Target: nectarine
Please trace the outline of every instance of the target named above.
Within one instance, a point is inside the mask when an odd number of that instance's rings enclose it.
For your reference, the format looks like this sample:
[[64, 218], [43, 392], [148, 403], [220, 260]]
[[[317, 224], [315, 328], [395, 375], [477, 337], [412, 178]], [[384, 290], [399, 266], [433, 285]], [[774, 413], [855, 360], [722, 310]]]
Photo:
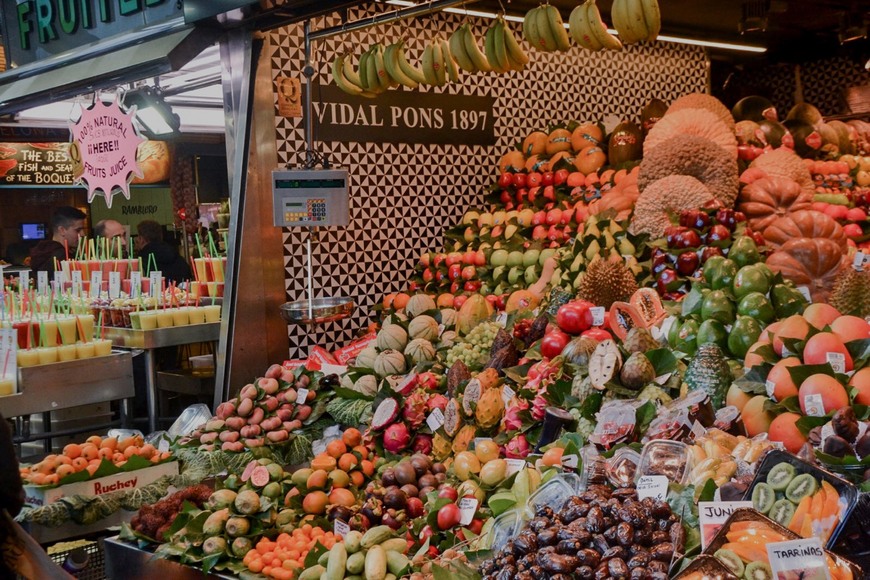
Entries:
[[[812, 336], [807, 341], [803, 353], [803, 360], [805, 364], [821, 364], [830, 363], [835, 370], [841, 372], [850, 372], [853, 368], [853, 362], [851, 356], [842, 340], [835, 334], [827, 332], [822, 332]], [[837, 368], [841, 362], [845, 366], [842, 368]]]
[[856, 316], [847, 315], [841, 316], [835, 320], [830, 324], [832, 332], [841, 338], [841, 340], [845, 343], [855, 340], [870, 338], [870, 325], [863, 319]]
[[812, 303], [804, 311], [803, 316], [809, 324], [820, 330], [829, 325], [841, 315], [832, 305], [824, 303]]
[[849, 398], [845, 387], [830, 375], [819, 373], [807, 377], [800, 386], [798, 395], [802, 412], [806, 415], [822, 416], [838, 409], [849, 405]]
[[798, 388], [793, 381], [788, 370], [789, 367], [799, 366], [802, 362], [796, 357], [788, 357], [777, 362], [770, 371], [767, 378], [768, 394], [779, 403], [788, 397], [798, 395]]
[[795, 413], [787, 412], [778, 416], [771, 422], [768, 433], [769, 440], [783, 443], [788, 451], [796, 454], [807, 441], [807, 439], [795, 425], [796, 421], [802, 417]]
[[756, 395], [746, 402], [742, 410], [741, 414], [746, 432], [749, 437], [753, 437], [767, 431], [773, 419], [773, 415], [764, 409], [765, 403], [771, 399], [764, 395]]

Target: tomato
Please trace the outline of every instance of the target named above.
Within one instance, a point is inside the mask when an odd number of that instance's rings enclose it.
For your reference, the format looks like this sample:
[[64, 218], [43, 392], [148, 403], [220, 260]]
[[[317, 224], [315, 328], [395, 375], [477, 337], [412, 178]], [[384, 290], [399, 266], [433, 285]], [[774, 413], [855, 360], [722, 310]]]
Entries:
[[558, 186], [566, 183], [570, 174], [569, 170], [563, 169], [558, 169], [554, 174], [554, 184]]
[[574, 301], [564, 304], [558, 309], [556, 317], [556, 323], [563, 332], [573, 335], [577, 335], [592, 327], [593, 317], [590, 309], [592, 305], [588, 301]]
[[580, 335], [583, 337], [588, 337], [600, 342], [604, 340], [611, 339], [613, 338], [610, 332], [599, 327], [594, 327], [585, 331]]
[[419, 538], [424, 541], [429, 538], [433, 536], [433, 531], [430, 525], [427, 524], [421, 529], [419, 534]]
[[470, 280], [475, 278], [477, 272], [476, 267], [472, 265], [468, 265], [461, 269], [461, 277], [465, 280]]
[[483, 525], [483, 520], [476, 518], [467, 526], [470, 531], [477, 535], [481, 533]]
[[534, 172], [527, 175], [526, 182], [529, 187], [537, 187], [542, 185], [543, 175], [542, 177], [541, 173]]
[[424, 504], [418, 497], [413, 497], [409, 498], [408, 497], [406, 509], [408, 514], [411, 518], [415, 518], [420, 517], [424, 514]]
[[514, 184], [514, 175], [508, 172], [500, 174], [498, 181], [498, 185], [502, 188], [506, 188]]
[[437, 516], [437, 525], [440, 530], [447, 530], [455, 526], [460, 522], [461, 514], [459, 507], [454, 502], [441, 507], [438, 511]]
[[547, 358], [551, 359], [559, 356], [564, 348], [571, 341], [571, 336], [560, 330], [555, 330], [544, 335], [541, 344], [541, 355]]
[[545, 186], [550, 186], [554, 184], [554, 173], [549, 171], [542, 174], [542, 184]]
[[443, 484], [438, 491], [438, 498], [446, 498], [451, 500], [455, 502], [458, 498], [458, 492], [456, 488], [448, 484]]
[[513, 185], [517, 188], [525, 188], [527, 185], [527, 174], [523, 173], [517, 173], [513, 175]]

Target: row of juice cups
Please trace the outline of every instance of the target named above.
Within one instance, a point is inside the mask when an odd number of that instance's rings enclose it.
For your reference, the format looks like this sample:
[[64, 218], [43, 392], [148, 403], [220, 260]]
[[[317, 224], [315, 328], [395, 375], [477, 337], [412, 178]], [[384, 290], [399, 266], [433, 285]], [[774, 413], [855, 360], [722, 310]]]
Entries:
[[[99, 271], [103, 274], [104, 279], [108, 279], [109, 272], [119, 272], [122, 279], [127, 278], [130, 272], [139, 271], [139, 259], [114, 259], [112, 260], [65, 260], [61, 262], [61, 269], [69, 280], [72, 271], [79, 271], [83, 273], [85, 278], [89, 278], [91, 273]], [[226, 257], [218, 258], [197, 258], [193, 259], [195, 271], [196, 280], [200, 282], [225, 282]]]
[[38, 344], [49, 347], [59, 346], [59, 344], [72, 345], [79, 341], [89, 341], [94, 336], [95, 318], [93, 314], [81, 314], [73, 316], [59, 316], [42, 319], [30, 319], [11, 322], [7, 321], [0, 323], [0, 328], [13, 328], [17, 330], [19, 348], [25, 348], [28, 344], [28, 335], [30, 335], [31, 344]]
[[148, 330], [197, 324], [217, 322], [220, 320], [221, 310], [221, 305], [205, 305], [207, 306], [187, 307], [134, 311], [129, 313], [132, 328], [139, 330]]
[[78, 342], [74, 344], [26, 349], [18, 349], [17, 354], [17, 361], [18, 367], [30, 367], [39, 365], [105, 356], [111, 355], [112, 349], [112, 341], [107, 339], [97, 339], [87, 342]]

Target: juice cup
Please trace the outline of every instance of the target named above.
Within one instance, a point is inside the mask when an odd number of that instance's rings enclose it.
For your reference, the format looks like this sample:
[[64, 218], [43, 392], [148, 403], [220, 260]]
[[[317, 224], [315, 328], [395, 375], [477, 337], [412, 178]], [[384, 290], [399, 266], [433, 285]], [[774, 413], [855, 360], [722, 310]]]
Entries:
[[190, 323], [189, 316], [189, 309], [185, 307], [180, 307], [171, 310], [173, 321], [173, 326], [185, 326]]
[[142, 311], [139, 315], [139, 323], [142, 330], [153, 330], [157, 328], [157, 314], [153, 311]]
[[207, 284], [209, 296], [216, 297], [223, 297], [224, 283], [222, 282], [210, 282]]
[[76, 349], [76, 355], [78, 359], [82, 359], [91, 358], [95, 356], [95, 346], [93, 342], [89, 341], [90, 342], [79, 342], [75, 345]]
[[223, 258], [217, 257], [219, 258], [211, 258], [211, 266], [213, 274], [213, 277], [216, 282], [224, 282], [224, 273], [225, 263]]
[[221, 305], [208, 305], [202, 307], [204, 311], [205, 315], [205, 322], [216, 322], [220, 321], [221, 309]]
[[89, 280], [92, 272], [101, 271], [101, 266], [102, 262], [99, 260], [87, 260], [87, 267], [86, 276], [82, 276], [85, 280]]
[[58, 361], [58, 352], [56, 346], [49, 347], [43, 347], [36, 349], [38, 353], [38, 361], [40, 365], [54, 363]]
[[131, 328], [137, 330], [141, 329], [139, 317], [141, 312], [134, 310], [129, 313], [129, 317], [131, 325]]
[[210, 281], [211, 279], [208, 275], [209, 268], [207, 266], [207, 258], [195, 258], [194, 261], [196, 280], [202, 283]]
[[156, 318], [157, 316], [157, 328], [167, 328], [173, 326], [173, 318], [172, 313], [165, 309], [157, 310]]
[[0, 378], [0, 397], [7, 396], [15, 394], [14, 390], [15, 386], [14, 380], [10, 377], [11, 378]]
[[65, 317], [57, 319], [57, 324], [62, 344], [66, 345], [75, 344], [77, 336], [77, 330], [76, 317]]
[[84, 314], [77, 317], [78, 321], [81, 326], [81, 330], [84, 335], [78, 337], [82, 342], [87, 342], [93, 339], [94, 335], [94, 331], [95, 319], [93, 314]]
[[128, 277], [129, 264], [129, 260], [114, 260], [113, 265], [114, 271], [118, 271], [122, 280]]
[[17, 352], [17, 363], [19, 367], [31, 367], [39, 364], [38, 349], [19, 349]]
[[189, 320], [190, 324], [201, 324], [206, 322], [206, 316], [204, 307], [190, 307], [188, 312]]
[[100, 262], [100, 270], [102, 274], [102, 281], [108, 281], [109, 273], [112, 272], [115, 264], [115, 260], [104, 260]]
[[207, 291], [207, 287], [205, 283], [203, 283], [192, 281], [190, 284], [190, 297], [195, 300], [199, 299], [202, 295], [203, 297]]
[[[23, 349], [27, 347], [28, 337], [28, 333], [31, 325], [30, 321], [18, 321], [11, 323], [11, 327], [17, 331], [17, 340], [19, 349]], [[4, 328], [10, 328], [10, 323], [6, 322], [2, 324]], [[35, 335], [33, 340], [37, 340]]]
[[93, 340], [94, 348], [94, 356], [98, 357], [103, 356], [107, 356], [111, 354], [112, 348], [112, 341], [107, 339], [99, 339], [94, 341]]
[[57, 319], [47, 319], [42, 322], [42, 328], [45, 334], [41, 339], [42, 343], [46, 346], [57, 346], [58, 342], [58, 337], [57, 333], [58, 325]]
[[77, 349], [75, 344], [65, 344], [57, 347], [58, 361], [62, 362], [75, 360], [77, 356]]

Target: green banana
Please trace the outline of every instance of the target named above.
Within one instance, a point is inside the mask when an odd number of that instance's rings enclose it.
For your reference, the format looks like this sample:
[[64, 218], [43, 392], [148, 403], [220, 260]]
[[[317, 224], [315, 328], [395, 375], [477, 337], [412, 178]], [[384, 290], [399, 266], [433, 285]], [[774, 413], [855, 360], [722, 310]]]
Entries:
[[591, 33], [604, 48], [615, 50], [622, 50], [622, 44], [616, 37], [610, 34], [602, 20], [595, 0], [587, 0], [587, 19], [589, 28]]
[[396, 50], [396, 53], [399, 66], [406, 76], [420, 84], [425, 84], [426, 80], [422, 71], [418, 68], [410, 64], [410, 63], [407, 59], [404, 49], [404, 42], [400, 42]]
[[438, 81], [434, 67], [434, 57], [433, 46], [430, 42], [424, 49], [422, 60], [422, 71], [425, 77], [425, 83], [436, 87]]
[[508, 58], [515, 66], [511, 67], [517, 70], [522, 70], [529, 61], [529, 58], [518, 43], [506, 22], [504, 28], [505, 47], [506, 47]]
[[444, 58], [439, 39], [432, 40], [433, 64], [433, 69], [435, 73], [437, 81], [437, 86], [444, 86], [447, 82], [446, 64]]
[[551, 28], [550, 23], [550, 19], [546, 6], [541, 6], [536, 16], [537, 29], [542, 41], [543, 45], [541, 49], [547, 52], [554, 52], [557, 50], [558, 46], [555, 39], [554, 32]]
[[501, 64], [497, 56], [496, 41], [496, 24], [494, 24], [486, 31], [485, 40], [485, 50], [487, 59], [493, 70], [498, 73], [508, 72]]
[[494, 26], [495, 30], [493, 44], [496, 58], [501, 69], [506, 72], [510, 70], [510, 63], [508, 59], [507, 54], [504, 37], [504, 21], [497, 20]]
[[463, 41], [465, 52], [477, 70], [484, 72], [490, 72], [492, 68], [485, 55], [480, 49], [478, 45], [470, 25], [467, 24], [464, 30]]
[[381, 89], [385, 90], [392, 88], [393, 82], [387, 73], [384, 61], [383, 46], [379, 43], [375, 45], [373, 53], [375, 66], [377, 76], [377, 81]]
[[345, 78], [343, 70], [344, 68], [345, 55], [340, 55], [332, 62], [332, 74], [335, 84], [343, 91], [352, 95], [358, 95], [362, 93], [362, 88], [356, 85], [352, 84], [349, 80]]
[[361, 88], [361, 80], [359, 75], [357, 71], [353, 69], [350, 60], [350, 55], [347, 55], [343, 62], [343, 74], [346, 79], [353, 84]]
[[588, 16], [587, 11], [588, 7], [587, 3], [576, 6], [572, 11], [569, 18], [569, 31], [572, 38], [582, 47], [594, 51], [600, 51], [603, 47], [591, 33], [589, 29]]
[[391, 44], [384, 49], [384, 63], [388, 74], [394, 81], [409, 88], [414, 89], [418, 87], [418, 83], [409, 77], [404, 73], [399, 65], [397, 52], [398, 44]]
[[661, 30], [661, 15], [658, 0], [640, 0], [645, 22], [649, 33], [646, 39], [648, 41], [655, 41]]
[[524, 18], [523, 29], [524, 36], [531, 45], [538, 50], [542, 50], [545, 45], [542, 41], [538, 28], [537, 19], [537, 15], [541, 8], [542, 7], [536, 7], [527, 12]]
[[448, 41], [441, 39], [440, 40], [441, 49], [448, 77], [450, 82], [460, 82], [460, 77], [459, 70], [451, 52]]
[[477, 72], [478, 70], [475, 64], [467, 53], [464, 40], [466, 35], [466, 31], [469, 27], [468, 23], [465, 23], [452, 34], [449, 39], [449, 46], [451, 55], [462, 70], [471, 73]]
[[554, 5], [548, 4], [545, 7], [548, 18], [549, 28], [551, 31], [556, 44], [559, 51], [564, 52], [568, 51], [571, 47], [568, 34], [566, 30], [559, 10]]

